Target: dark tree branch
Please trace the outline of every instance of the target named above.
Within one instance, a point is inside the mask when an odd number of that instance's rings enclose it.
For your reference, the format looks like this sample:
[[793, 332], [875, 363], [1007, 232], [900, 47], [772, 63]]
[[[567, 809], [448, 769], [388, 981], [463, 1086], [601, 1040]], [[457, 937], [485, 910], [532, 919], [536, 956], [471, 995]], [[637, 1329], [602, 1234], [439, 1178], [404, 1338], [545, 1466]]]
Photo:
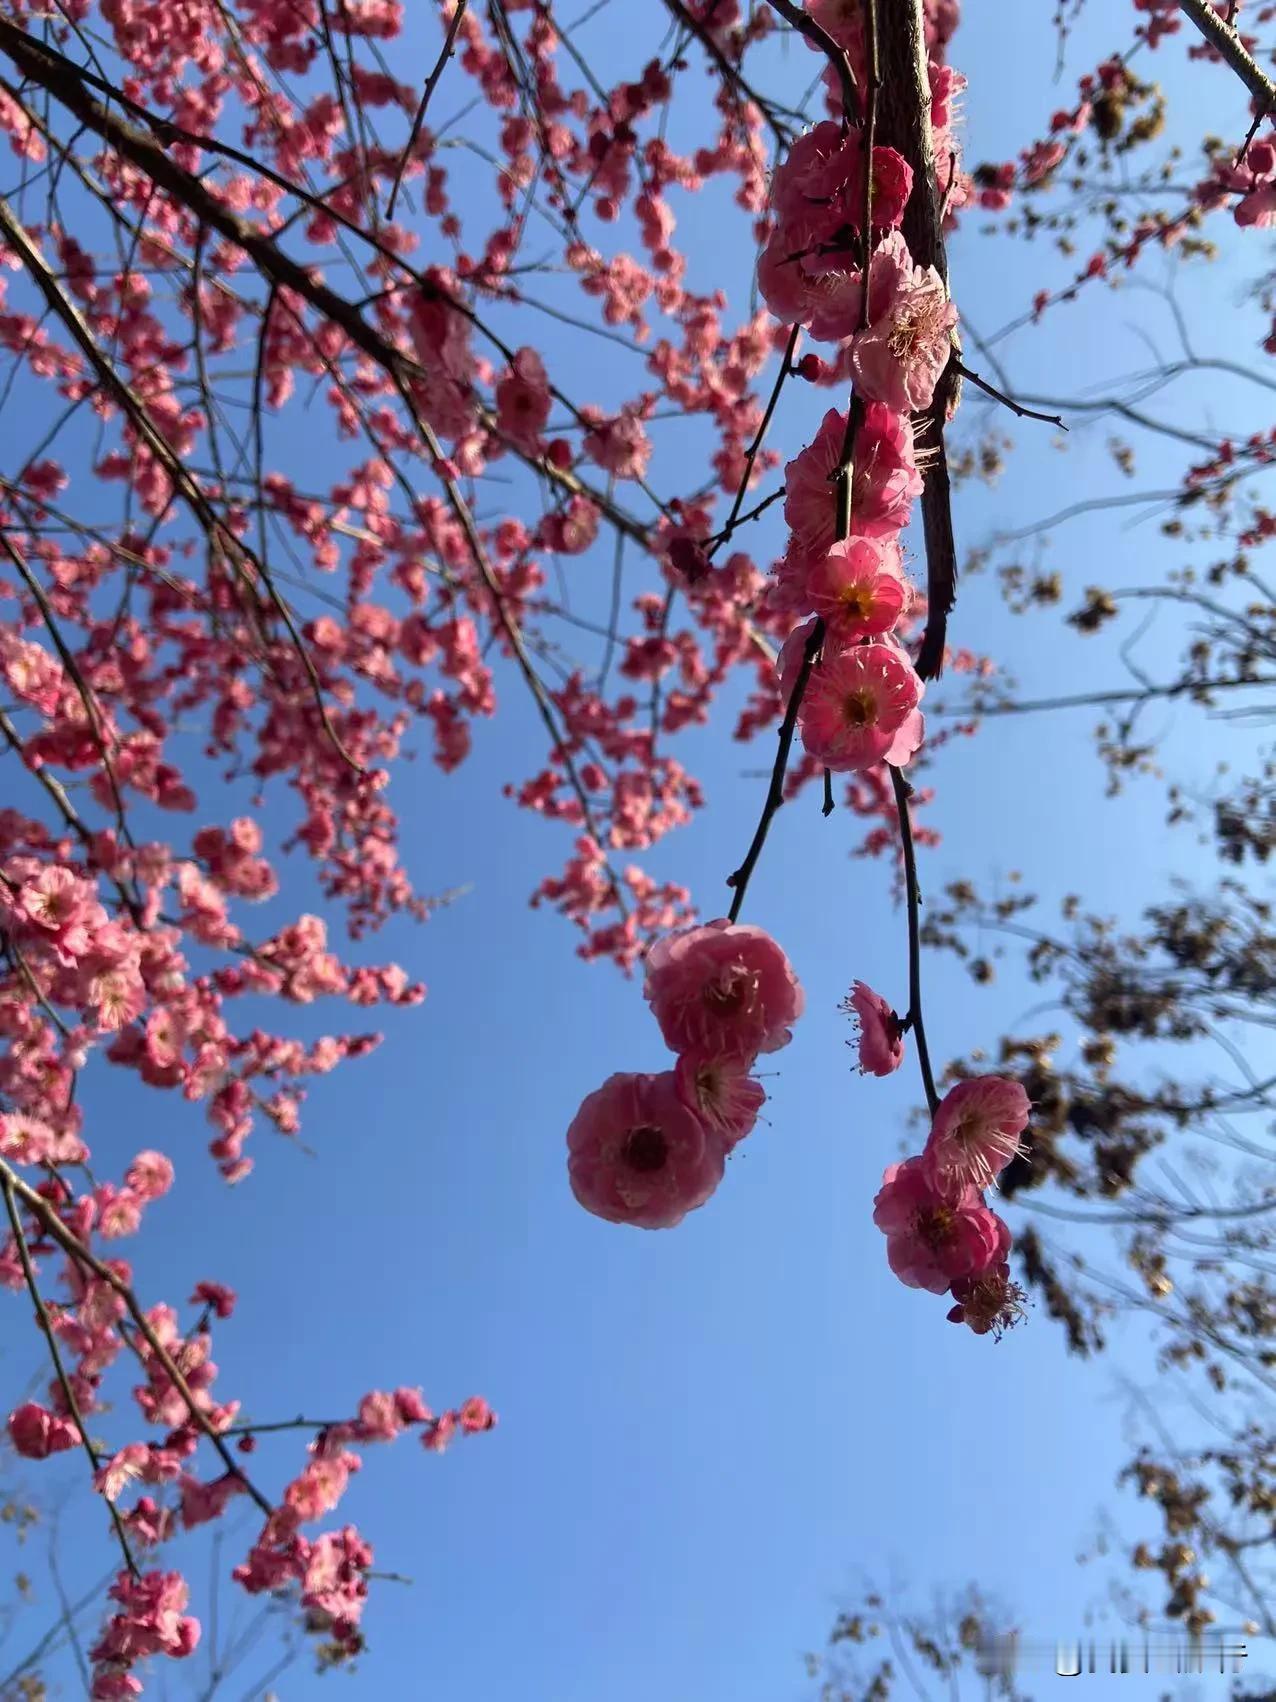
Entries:
[[1260, 118], [1263, 113], [1276, 110], [1276, 86], [1252, 57], [1232, 24], [1217, 13], [1207, 0], [1179, 0], [1180, 8], [1242, 81], [1259, 106]]
[[[901, 227], [916, 265], [933, 266], [947, 287], [948, 269], [943, 230], [943, 212], [934, 159], [930, 123], [930, 98], [922, 0], [892, 0], [882, 11], [880, 49], [883, 85], [881, 140], [901, 154], [914, 170], [913, 186]], [[947, 634], [947, 619], [956, 599], [957, 562], [951, 510], [951, 483], [942, 433], [960, 397], [960, 373], [952, 362], [938, 385], [929, 409], [914, 419], [918, 434], [933, 459], [926, 471], [921, 504], [927, 563], [927, 620], [915, 667], [923, 679], [937, 678], [942, 670]]]
[[909, 943], [909, 1008], [905, 1027], [915, 1037], [919, 1066], [930, 1115], [934, 1117], [939, 1104], [925, 1032], [921, 987], [920, 902], [910, 810], [911, 788], [898, 768], [888, 765], [898, 814], [904, 865]]

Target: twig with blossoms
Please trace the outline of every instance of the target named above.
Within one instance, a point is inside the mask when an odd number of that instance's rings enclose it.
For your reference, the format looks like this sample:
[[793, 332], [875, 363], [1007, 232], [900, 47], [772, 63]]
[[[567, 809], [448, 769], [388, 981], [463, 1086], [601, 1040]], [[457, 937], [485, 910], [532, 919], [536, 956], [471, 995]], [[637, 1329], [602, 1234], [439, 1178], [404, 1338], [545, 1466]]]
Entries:
[[[64, 1365], [54, 1329], [36, 1277], [25, 1232], [15, 1198], [13, 1174], [6, 1168], [0, 1175], [0, 1187], [27, 1289], [48, 1349], [67, 1412], [96, 1479], [101, 1469], [101, 1461], [97, 1448], [90, 1437]], [[114, 1502], [108, 1502], [109, 1513], [127, 1570], [135, 1579], [141, 1576], [124, 1524]], [[50, 1428], [60, 1421], [53, 1419]]]
[[213, 1426], [183, 1374], [146, 1315], [130, 1284], [108, 1263], [98, 1258], [67, 1226], [45, 1198], [26, 1183], [4, 1158], [0, 1158], [0, 1184], [7, 1197], [17, 1195], [44, 1230], [76, 1264], [106, 1283], [125, 1304], [137, 1330], [165, 1372], [187, 1408], [192, 1422], [210, 1441], [229, 1471], [268, 1519], [274, 1511], [269, 1499], [254, 1485], [231, 1454], [222, 1434]]
[[[551, 753], [562, 761], [582, 814], [582, 824], [601, 852], [604, 841], [595, 822], [590, 802], [564, 734], [560, 733], [551, 700], [531, 661], [521, 630], [509, 610], [472, 515], [453, 473], [452, 467], [429, 421], [413, 406], [411, 396], [401, 378], [395, 378], [403, 402], [410, 411], [454, 515], [463, 532], [472, 559], [492, 602], [495, 616], [531, 694], [551, 742]], [[621, 883], [605, 859], [603, 865], [615, 904], [623, 922], [629, 914]]]
[[283, 622], [309, 681], [321, 726], [342, 760], [356, 773], [362, 773], [360, 764], [350, 755], [332, 723], [317, 670], [285, 600], [274, 585], [268, 569], [218, 517], [194, 479], [189, 474], [133, 389], [121, 378], [113, 363], [104, 355], [85, 320], [60, 285], [35, 244], [4, 199], [0, 197], [0, 233], [98, 375], [104, 389], [120, 407], [208, 537], [210, 546], [223, 554], [246, 585], [252, 584], [240, 558], [244, 558], [259, 578], [269, 600]]
[[855, 74], [847, 48], [838, 43], [815, 17], [792, 0], [767, 0], [771, 7], [828, 59], [840, 85], [842, 102], [848, 121], [856, 124], [860, 116], [860, 95]]

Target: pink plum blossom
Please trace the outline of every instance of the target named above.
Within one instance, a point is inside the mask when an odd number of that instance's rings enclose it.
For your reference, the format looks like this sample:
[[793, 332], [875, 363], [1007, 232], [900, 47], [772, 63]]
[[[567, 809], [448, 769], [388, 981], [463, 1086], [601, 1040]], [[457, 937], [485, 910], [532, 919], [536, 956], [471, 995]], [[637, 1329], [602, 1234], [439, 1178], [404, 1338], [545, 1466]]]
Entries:
[[[878, 402], [869, 402], [856, 438], [852, 479], [851, 531], [868, 538], [895, 537], [909, 521], [912, 500], [921, 493], [922, 483], [914, 452], [911, 422]], [[784, 517], [793, 535], [793, 545], [809, 557], [824, 556], [836, 540], [832, 476], [841, 461], [847, 422], [846, 415], [830, 409], [811, 443], [785, 467]]]
[[750, 1073], [751, 1060], [700, 1056], [685, 1052], [678, 1060], [674, 1072], [679, 1093], [709, 1130], [717, 1136], [728, 1151], [751, 1131], [766, 1097], [764, 1089]]
[[895, 626], [906, 606], [907, 589], [891, 558], [899, 553], [864, 537], [851, 537], [834, 543], [826, 555], [811, 566], [806, 576], [807, 605], [825, 620], [834, 639], [846, 643], [888, 632]]
[[532, 452], [538, 451], [540, 438], [550, 414], [552, 402], [548, 379], [542, 359], [533, 348], [524, 347], [515, 352], [509, 372], [496, 386], [497, 419], [502, 432], [516, 446]]
[[860, 981], [856, 981], [842, 1008], [857, 1019], [860, 1072], [882, 1077], [889, 1075], [899, 1068], [904, 1056], [903, 1027], [897, 1015], [884, 998]]
[[657, 1074], [615, 1074], [585, 1099], [568, 1129], [569, 1179], [575, 1198], [588, 1210], [607, 1220], [647, 1228], [672, 1227], [711, 1196], [724, 1174], [724, 1148], [679, 1094], [673, 1071]]
[[826, 646], [822, 659], [810, 675], [799, 712], [799, 722], [805, 747], [811, 757], [835, 772], [855, 772], [885, 761], [899, 767], [908, 761], [921, 739], [920, 716], [916, 714], [922, 684], [903, 652], [895, 646], [878, 641], [832, 651]]
[[916, 268], [906, 261], [902, 266], [895, 246], [903, 242], [895, 232], [878, 254], [896, 269], [894, 287], [884, 311], [877, 311], [876, 290], [870, 291], [870, 322], [868, 328], [857, 333], [852, 344], [852, 371], [865, 395], [900, 413], [925, 409], [930, 403], [940, 377], [953, 351], [952, 334], [958, 315], [935, 268]]
[[25, 1458], [42, 1459], [51, 1454], [65, 1451], [77, 1445], [81, 1438], [72, 1420], [51, 1413], [36, 1403], [26, 1402], [10, 1413], [8, 1420], [8, 1431], [15, 1450]]
[[1032, 1106], [1020, 1082], [995, 1076], [982, 1076], [959, 1082], [945, 1095], [936, 1113], [924, 1153], [934, 1173], [945, 1185], [988, 1188], [1011, 1158], [1026, 1152], [1020, 1138], [1028, 1124]]
[[887, 1236], [888, 1261], [893, 1272], [907, 1286], [942, 1294], [956, 1279], [981, 1274], [1003, 1260], [1009, 1247], [1009, 1233], [1004, 1224], [984, 1203], [978, 1190], [970, 1186], [953, 1193], [941, 1189], [923, 1157], [912, 1157], [887, 1169], [874, 1203], [873, 1221]]
[[784, 952], [766, 931], [756, 926], [720, 920], [665, 936], [654, 944], [648, 954], [644, 990], [667, 1045], [676, 1053], [692, 1052], [702, 1057], [748, 1059], [783, 1048], [791, 1038], [790, 1025], [803, 1013], [803, 992]]

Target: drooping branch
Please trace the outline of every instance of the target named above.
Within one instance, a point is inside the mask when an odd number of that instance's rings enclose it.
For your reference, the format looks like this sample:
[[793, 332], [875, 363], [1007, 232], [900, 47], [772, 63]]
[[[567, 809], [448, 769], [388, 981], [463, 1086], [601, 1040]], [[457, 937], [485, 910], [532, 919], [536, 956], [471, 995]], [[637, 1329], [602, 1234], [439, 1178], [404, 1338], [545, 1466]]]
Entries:
[[912, 1032], [916, 1043], [919, 1066], [930, 1115], [934, 1117], [939, 1104], [925, 1031], [921, 983], [920, 897], [911, 822], [911, 788], [899, 769], [891, 766], [890, 773], [899, 822], [905, 878], [905, 892], [908, 924], [909, 1004], [906, 1027]]

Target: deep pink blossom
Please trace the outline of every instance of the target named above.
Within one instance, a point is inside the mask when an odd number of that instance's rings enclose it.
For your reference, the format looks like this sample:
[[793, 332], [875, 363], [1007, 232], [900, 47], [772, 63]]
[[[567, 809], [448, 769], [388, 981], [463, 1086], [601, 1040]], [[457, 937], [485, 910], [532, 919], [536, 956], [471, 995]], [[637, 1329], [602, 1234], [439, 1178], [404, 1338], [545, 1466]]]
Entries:
[[824, 619], [835, 642], [847, 643], [893, 630], [906, 607], [907, 588], [896, 564], [898, 550], [862, 537], [851, 537], [834, 543], [826, 554], [811, 565], [806, 575], [807, 606]]
[[691, 1052], [703, 1057], [746, 1059], [778, 1050], [791, 1040], [790, 1026], [803, 1013], [803, 992], [783, 950], [762, 928], [720, 919], [659, 939], [648, 953], [644, 990], [668, 1047], [678, 1053]]
[[[913, 499], [922, 491], [922, 479], [916, 464], [910, 419], [874, 401], [867, 406], [856, 438], [853, 468], [851, 524], [853, 533], [870, 538], [895, 537], [908, 522]], [[812, 443], [786, 465], [784, 514], [797, 547], [809, 557], [824, 556], [836, 539], [832, 475], [841, 462], [847, 424], [845, 413], [827, 412]]]
[[970, 1186], [953, 1193], [941, 1189], [924, 1158], [914, 1157], [888, 1168], [874, 1203], [873, 1221], [886, 1235], [889, 1267], [908, 1286], [942, 1294], [957, 1279], [980, 1274], [1003, 1260], [1009, 1244], [1005, 1226], [985, 1204], [978, 1190]]
[[586, 1209], [607, 1220], [647, 1228], [673, 1227], [710, 1197], [723, 1176], [724, 1148], [680, 1096], [672, 1070], [659, 1075], [615, 1074], [585, 1099], [568, 1129], [569, 1177], [574, 1196]]
[[496, 386], [497, 416], [501, 431], [517, 446], [535, 452], [550, 413], [552, 400], [544, 364], [537, 352], [528, 346], [516, 351], [509, 372]]
[[897, 647], [879, 642], [832, 650], [826, 646], [820, 663], [811, 673], [798, 715], [804, 746], [811, 756], [834, 772], [853, 772], [883, 762], [903, 767], [920, 743], [922, 732], [917, 708], [922, 685], [906, 656]]
[[26, 1402], [10, 1413], [8, 1420], [8, 1431], [15, 1450], [26, 1458], [40, 1459], [76, 1446], [80, 1440], [79, 1434], [72, 1420], [51, 1413], [36, 1403]]
[[860, 1072], [882, 1077], [890, 1074], [900, 1067], [904, 1054], [903, 1028], [897, 1015], [884, 998], [860, 981], [856, 981], [842, 1008], [855, 1017], [858, 1030], [857, 1040]]
[[944, 1184], [960, 1187], [969, 1184], [981, 1189], [991, 1186], [1010, 1159], [1026, 1151], [1020, 1139], [1030, 1120], [1031, 1104], [1020, 1082], [995, 1076], [982, 1076], [959, 1082], [945, 1096], [936, 1112], [925, 1152], [934, 1173]]

